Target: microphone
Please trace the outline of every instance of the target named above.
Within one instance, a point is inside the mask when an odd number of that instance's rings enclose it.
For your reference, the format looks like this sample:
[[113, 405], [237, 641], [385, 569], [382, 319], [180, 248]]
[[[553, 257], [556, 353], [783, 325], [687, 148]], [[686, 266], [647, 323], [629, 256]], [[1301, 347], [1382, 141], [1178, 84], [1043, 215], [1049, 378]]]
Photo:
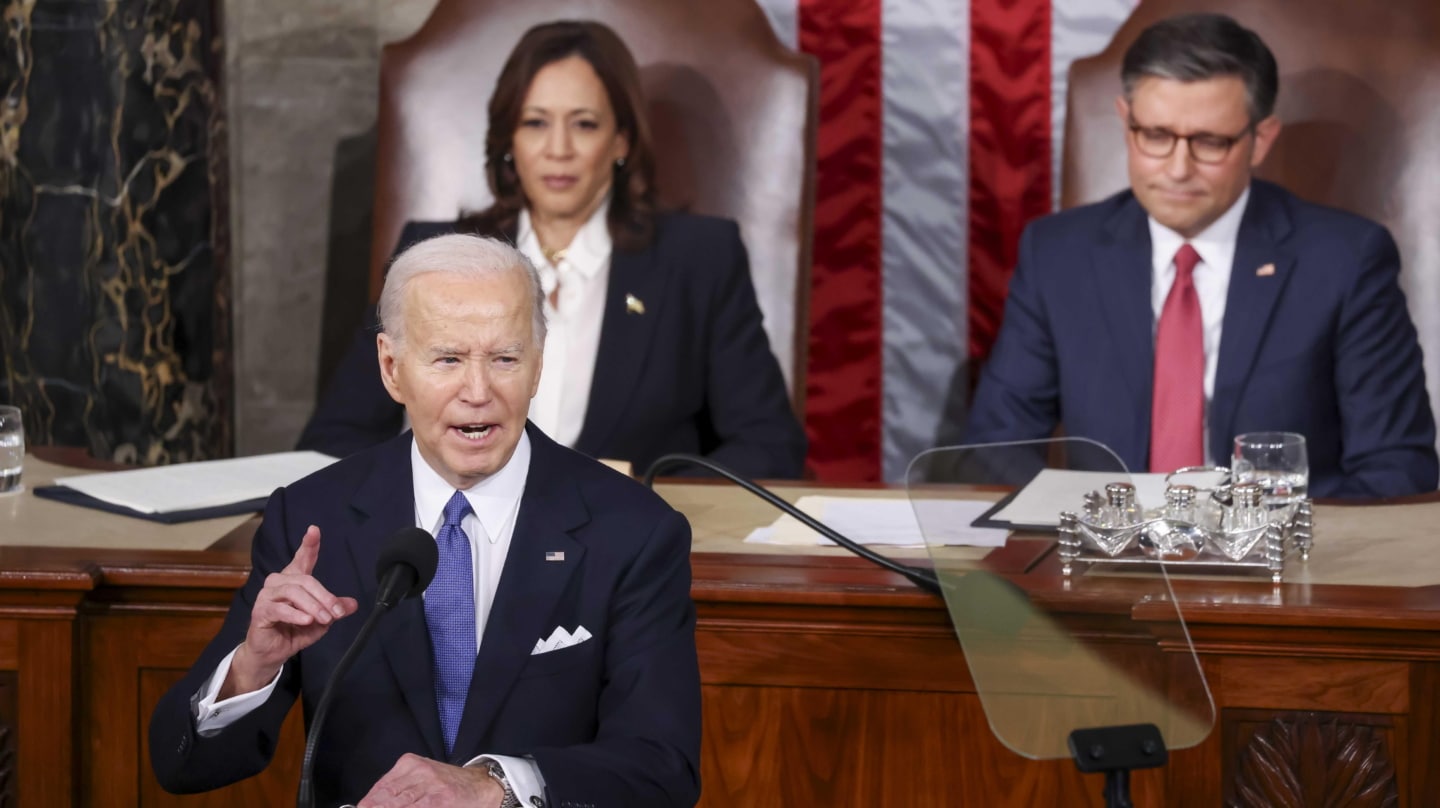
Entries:
[[417, 527], [407, 527], [388, 537], [380, 552], [376, 567], [378, 588], [375, 607], [330, 676], [314, 713], [307, 737], [297, 798], [297, 808], [314, 808], [313, 766], [317, 741], [339, 682], [353, 664], [380, 617], [399, 602], [424, 591], [433, 579], [438, 565], [438, 549], [434, 539], [427, 531]]

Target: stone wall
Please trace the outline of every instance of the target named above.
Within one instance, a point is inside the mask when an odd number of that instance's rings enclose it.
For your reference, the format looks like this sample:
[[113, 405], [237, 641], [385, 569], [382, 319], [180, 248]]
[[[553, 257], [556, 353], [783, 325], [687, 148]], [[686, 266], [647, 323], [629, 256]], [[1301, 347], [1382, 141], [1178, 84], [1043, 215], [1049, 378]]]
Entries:
[[374, 129], [377, 107], [379, 52], [384, 43], [405, 38], [422, 24], [437, 0], [226, 0], [226, 36], [233, 187], [235, 423], [236, 453], [249, 454], [290, 449], [312, 408], [321, 379], [358, 323], [365, 306]]

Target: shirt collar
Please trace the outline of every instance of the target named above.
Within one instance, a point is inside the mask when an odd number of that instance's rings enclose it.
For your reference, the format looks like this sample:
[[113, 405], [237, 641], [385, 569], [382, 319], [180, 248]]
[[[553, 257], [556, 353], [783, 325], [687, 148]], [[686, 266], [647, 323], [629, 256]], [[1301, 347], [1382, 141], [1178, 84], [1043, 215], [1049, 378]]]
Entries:
[[[608, 212], [610, 200], [609, 195], [584, 223], [566, 250], [562, 263], [566, 269], [577, 271], [589, 280], [606, 267], [614, 245], [608, 229]], [[527, 255], [543, 271], [548, 264], [544, 259], [538, 238], [533, 229], [532, 221], [527, 208], [521, 208], [517, 224], [517, 248]]]
[[1172, 262], [1181, 245], [1188, 241], [1196, 250], [1204, 264], [1211, 267], [1227, 265], [1232, 262], [1241, 223], [1251, 190], [1248, 185], [1238, 199], [1214, 222], [1195, 237], [1187, 240], [1183, 236], [1158, 222], [1152, 217], [1147, 216], [1152, 244], [1159, 263], [1166, 265]]
[[[527, 433], [523, 432], [509, 461], [499, 470], [462, 492], [469, 502], [474, 513], [484, 528], [491, 543], [496, 542], [513, 514], [525, 488], [530, 464], [531, 446]], [[417, 524], [435, 534], [443, 522], [443, 509], [456, 490], [439, 475], [421, 456], [412, 436], [411, 458]]]

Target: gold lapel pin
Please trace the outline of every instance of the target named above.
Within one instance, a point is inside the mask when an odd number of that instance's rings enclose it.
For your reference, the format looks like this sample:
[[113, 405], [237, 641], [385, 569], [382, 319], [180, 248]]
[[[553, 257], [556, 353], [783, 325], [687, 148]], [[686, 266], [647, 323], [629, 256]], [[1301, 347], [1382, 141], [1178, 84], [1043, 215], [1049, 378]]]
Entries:
[[1276, 271], [1275, 265], [1272, 263], [1268, 263], [1256, 269], [1255, 274], [1258, 277], [1269, 277], [1275, 275]]
[[626, 293], [625, 303], [627, 314], [645, 315], [645, 307], [643, 301], [631, 293]]

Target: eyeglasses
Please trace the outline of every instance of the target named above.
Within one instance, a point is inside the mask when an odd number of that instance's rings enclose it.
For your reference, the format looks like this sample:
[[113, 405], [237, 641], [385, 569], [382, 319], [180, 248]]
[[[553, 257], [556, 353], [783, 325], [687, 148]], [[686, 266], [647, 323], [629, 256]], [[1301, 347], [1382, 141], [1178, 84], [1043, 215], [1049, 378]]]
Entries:
[[1172, 154], [1178, 141], [1186, 141], [1190, 157], [1197, 163], [1214, 165], [1223, 162], [1235, 145], [1248, 135], [1254, 132], [1255, 127], [1253, 123], [1240, 132], [1232, 136], [1203, 132], [1181, 135], [1165, 128], [1141, 126], [1131, 118], [1129, 127], [1137, 147], [1143, 155], [1153, 158], [1167, 158]]

